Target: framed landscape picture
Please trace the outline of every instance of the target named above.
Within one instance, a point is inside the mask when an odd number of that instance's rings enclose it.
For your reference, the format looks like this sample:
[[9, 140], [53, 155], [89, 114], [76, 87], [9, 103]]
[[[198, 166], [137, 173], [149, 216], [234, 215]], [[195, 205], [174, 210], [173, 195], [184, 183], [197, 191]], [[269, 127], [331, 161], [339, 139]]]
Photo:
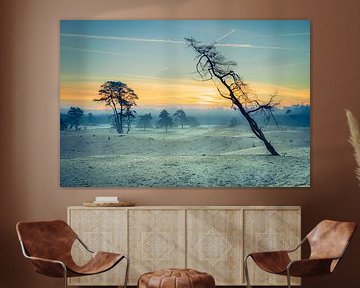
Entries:
[[60, 20], [60, 187], [310, 187], [310, 21], [306, 20]]

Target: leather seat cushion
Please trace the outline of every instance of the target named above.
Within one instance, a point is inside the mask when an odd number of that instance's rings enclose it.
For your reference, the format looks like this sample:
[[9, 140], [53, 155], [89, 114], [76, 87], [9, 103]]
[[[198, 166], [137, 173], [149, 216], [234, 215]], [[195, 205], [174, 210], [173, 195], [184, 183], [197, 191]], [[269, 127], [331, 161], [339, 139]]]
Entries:
[[138, 288], [197, 288], [215, 288], [215, 281], [212, 275], [204, 272], [200, 272], [192, 269], [165, 269], [167, 270], [162, 270], [151, 272], [146, 273], [141, 276], [138, 281]]

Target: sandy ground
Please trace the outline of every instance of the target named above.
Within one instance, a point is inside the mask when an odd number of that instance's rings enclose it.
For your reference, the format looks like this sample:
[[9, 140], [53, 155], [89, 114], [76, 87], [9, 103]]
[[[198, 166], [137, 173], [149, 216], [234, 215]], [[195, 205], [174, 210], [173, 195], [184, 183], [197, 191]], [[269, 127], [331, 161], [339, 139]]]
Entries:
[[297, 187], [310, 186], [310, 128], [279, 128], [275, 127], [264, 129], [265, 134], [274, 146], [281, 156], [276, 157], [270, 155], [260, 141], [245, 127], [227, 128], [215, 126], [201, 126], [197, 128], [171, 128], [167, 133], [161, 129], [148, 129], [144, 131], [139, 128], [133, 128], [129, 134], [119, 137], [112, 128], [101, 128], [76, 131], [61, 131], [60, 164], [61, 187], [204, 187]]

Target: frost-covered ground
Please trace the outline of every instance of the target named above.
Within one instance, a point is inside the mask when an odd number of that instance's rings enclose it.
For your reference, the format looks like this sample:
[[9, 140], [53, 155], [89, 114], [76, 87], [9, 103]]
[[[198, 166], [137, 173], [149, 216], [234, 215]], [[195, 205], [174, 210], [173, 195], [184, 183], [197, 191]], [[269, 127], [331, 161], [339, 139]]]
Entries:
[[60, 181], [62, 187], [80, 187], [84, 186], [105, 187], [243, 187], [297, 187], [310, 185], [310, 129], [294, 127], [281, 128], [271, 127], [264, 130], [266, 136], [281, 155], [280, 157], [270, 156], [263, 144], [244, 126], [233, 128], [214, 126], [202, 126], [195, 128], [171, 128], [167, 133], [162, 129], [147, 129], [133, 128], [129, 134], [120, 137], [116, 134], [114, 129], [108, 128], [89, 129], [78, 131], [61, 131], [60, 164]]

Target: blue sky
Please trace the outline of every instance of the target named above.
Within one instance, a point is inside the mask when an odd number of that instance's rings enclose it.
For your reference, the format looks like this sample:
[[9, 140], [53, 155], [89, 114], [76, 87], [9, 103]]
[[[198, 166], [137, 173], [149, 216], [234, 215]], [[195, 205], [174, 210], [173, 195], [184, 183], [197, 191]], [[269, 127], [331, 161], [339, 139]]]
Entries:
[[310, 21], [304, 20], [160, 20], [62, 20], [60, 25], [61, 39], [61, 106], [77, 105], [96, 109], [92, 100], [97, 94], [97, 87], [107, 80], [117, 80], [122, 81], [135, 88], [140, 97], [139, 103], [145, 106], [150, 104], [169, 105], [163, 98], [168, 94], [173, 95], [172, 101], [180, 106], [190, 104], [183, 100], [184, 95], [194, 94], [192, 104], [197, 96], [204, 96], [198, 99], [210, 107], [222, 106], [222, 99], [213, 101], [211, 97], [216, 97], [216, 92], [210, 83], [200, 85], [195, 80], [195, 52], [184, 44], [184, 37], [192, 37], [205, 43], [216, 43], [217, 48], [229, 59], [238, 62], [237, 71], [254, 89], [257, 94], [265, 96], [267, 89], [275, 89], [284, 104], [310, 104]]

